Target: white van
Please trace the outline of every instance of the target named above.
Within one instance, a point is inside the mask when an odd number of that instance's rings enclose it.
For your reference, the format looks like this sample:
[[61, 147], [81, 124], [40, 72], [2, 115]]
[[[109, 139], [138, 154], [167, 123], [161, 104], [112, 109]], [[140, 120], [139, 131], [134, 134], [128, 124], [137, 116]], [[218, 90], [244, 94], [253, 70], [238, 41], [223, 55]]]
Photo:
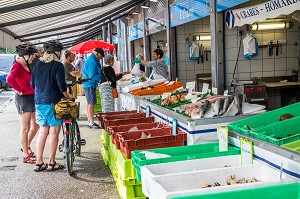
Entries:
[[1, 71], [8, 73], [9, 72], [11, 67], [13, 63], [16, 59], [16, 54], [0, 54], [0, 71]]

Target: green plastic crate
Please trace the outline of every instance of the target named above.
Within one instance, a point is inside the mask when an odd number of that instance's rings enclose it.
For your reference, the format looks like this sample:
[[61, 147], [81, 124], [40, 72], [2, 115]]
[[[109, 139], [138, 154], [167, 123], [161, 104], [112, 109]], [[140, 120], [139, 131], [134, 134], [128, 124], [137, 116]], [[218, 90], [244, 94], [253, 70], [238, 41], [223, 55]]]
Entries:
[[100, 140], [104, 147], [105, 144], [106, 150], [108, 146], [109, 148], [109, 143], [110, 137], [109, 133], [104, 129], [102, 129], [100, 137]]
[[297, 151], [295, 152], [300, 152], [300, 140], [286, 144], [282, 145], [282, 147], [284, 147], [290, 150]]
[[286, 144], [300, 139], [300, 127], [299, 123], [300, 121], [300, 117], [296, 117], [294, 118], [288, 119], [283, 121], [255, 129], [250, 132], [250, 136], [252, 136], [265, 141], [269, 142], [273, 144], [280, 145]]
[[104, 149], [106, 148], [101, 148], [100, 151], [101, 154], [104, 162], [106, 166], [107, 165], [109, 164], [109, 155], [108, 150]]
[[300, 102], [281, 108], [268, 112], [251, 117], [244, 119], [228, 124], [228, 126], [229, 130], [248, 135], [250, 130], [246, 127], [246, 125], [254, 129], [260, 127], [279, 122], [279, 120], [280, 116], [286, 113], [289, 113], [295, 116], [295, 117], [300, 116]]
[[[236, 147], [230, 146], [228, 147], [228, 151], [223, 152], [219, 152], [219, 143], [208, 143], [204, 144], [185, 146], [165, 148], [161, 148], [144, 150], [137, 150], [132, 152], [132, 163], [136, 171], [137, 180], [141, 181], [141, 166], [149, 165], [154, 164], [166, 163], [180, 161], [198, 159], [214, 157], [232, 155], [240, 154], [240, 149]], [[144, 151], [157, 153], [169, 155], [172, 157], [165, 158], [151, 159], [147, 160], [145, 156], [140, 152]]]
[[174, 199], [300, 199], [300, 184], [281, 184], [283, 185], [271, 186], [261, 187], [253, 189], [246, 189], [227, 192], [221, 192], [212, 194], [198, 195], [190, 196], [186, 196], [171, 198]]

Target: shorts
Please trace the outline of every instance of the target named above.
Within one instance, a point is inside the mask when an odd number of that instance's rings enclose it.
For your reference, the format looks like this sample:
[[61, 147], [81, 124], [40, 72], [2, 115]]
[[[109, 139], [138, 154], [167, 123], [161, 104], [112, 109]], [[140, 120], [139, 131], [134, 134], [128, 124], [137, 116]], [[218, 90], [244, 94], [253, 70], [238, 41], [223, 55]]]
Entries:
[[24, 113], [27, 112], [35, 112], [35, 106], [34, 99], [34, 95], [17, 95], [16, 93], [15, 98], [15, 104], [17, 108], [18, 112], [18, 114]]
[[56, 120], [55, 117], [53, 108], [51, 104], [37, 104], [35, 105], [36, 109], [36, 123], [40, 125], [41, 126], [57, 126], [62, 124], [62, 120]]
[[96, 104], [97, 100], [96, 99], [96, 88], [82, 88], [84, 89], [85, 97], [86, 95], [87, 104]]

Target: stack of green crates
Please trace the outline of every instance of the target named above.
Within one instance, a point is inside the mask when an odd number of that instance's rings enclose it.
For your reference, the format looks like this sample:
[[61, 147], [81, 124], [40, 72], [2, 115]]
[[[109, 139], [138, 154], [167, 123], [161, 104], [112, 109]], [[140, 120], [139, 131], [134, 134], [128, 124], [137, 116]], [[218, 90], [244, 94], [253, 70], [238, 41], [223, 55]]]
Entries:
[[296, 117], [300, 116], [300, 102], [281, 108], [268, 112], [251, 117], [244, 119], [228, 124], [228, 126], [229, 130], [233, 131], [247, 135], [250, 135], [250, 131], [251, 131], [248, 127], [252, 128], [254, 130], [257, 128], [276, 123], [279, 123], [280, 116], [287, 113], [294, 115]]
[[121, 199], [146, 199], [142, 191], [142, 187], [141, 182], [137, 181], [136, 176], [136, 172], [132, 164], [131, 159], [127, 159], [120, 150], [116, 149], [114, 144], [112, 143], [111, 136], [104, 130], [102, 130], [102, 135], [100, 136], [100, 140], [103, 145], [101, 152], [103, 159], [106, 165], [108, 165], [115, 180]]
[[[232, 155], [240, 154], [240, 149], [236, 147], [230, 146], [228, 147], [228, 151], [219, 152], [219, 143], [208, 143], [204, 144], [186, 146], [183, 146], [166, 148], [162, 148], [143, 150], [137, 150], [132, 152], [132, 163], [136, 170], [136, 175], [138, 180], [141, 181], [141, 166], [149, 165], [154, 164], [166, 163], [180, 161], [198, 159], [214, 157]], [[172, 157], [168, 157], [153, 159], [147, 159], [143, 153], [144, 151], [159, 154], [164, 154]]]
[[297, 117], [293, 118], [282, 121], [265, 126], [250, 131], [250, 136], [260, 139], [279, 146], [285, 144], [295, 141], [300, 140], [300, 117]]
[[300, 184], [293, 183], [295, 184], [284, 184], [280, 185], [272, 186], [261, 187], [253, 189], [249, 189], [239, 190], [227, 192], [222, 192], [210, 194], [198, 195], [190, 196], [186, 196], [171, 198], [174, 199], [300, 199]]

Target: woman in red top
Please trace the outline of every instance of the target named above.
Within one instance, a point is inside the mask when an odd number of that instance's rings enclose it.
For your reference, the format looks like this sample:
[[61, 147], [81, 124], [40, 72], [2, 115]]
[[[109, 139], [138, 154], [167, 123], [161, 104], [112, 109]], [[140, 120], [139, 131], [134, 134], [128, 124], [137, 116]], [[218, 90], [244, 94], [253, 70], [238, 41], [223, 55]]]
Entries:
[[35, 163], [34, 151], [33, 153], [30, 148], [30, 144], [32, 140], [36, 134], [40, 126], [36, 124], [35, 115], [34, 93], [34, 89], [30, 86], [31, 72], [29, 66], [34, 58], [34, 55], [37, 51], [35, 47], [31, 45], [27, 44], [17, 45], [16, 50], [17, 54], [19, 55], [16, 60], [13, 64], [11, 69], [7, 77], [7, 83], [14, 89], [16, 93], [15, 98], [15, 102], [18, 112], [20, 116], [21, 128], [20, 135], [22, 147], [23, 155], [23, 163]]

